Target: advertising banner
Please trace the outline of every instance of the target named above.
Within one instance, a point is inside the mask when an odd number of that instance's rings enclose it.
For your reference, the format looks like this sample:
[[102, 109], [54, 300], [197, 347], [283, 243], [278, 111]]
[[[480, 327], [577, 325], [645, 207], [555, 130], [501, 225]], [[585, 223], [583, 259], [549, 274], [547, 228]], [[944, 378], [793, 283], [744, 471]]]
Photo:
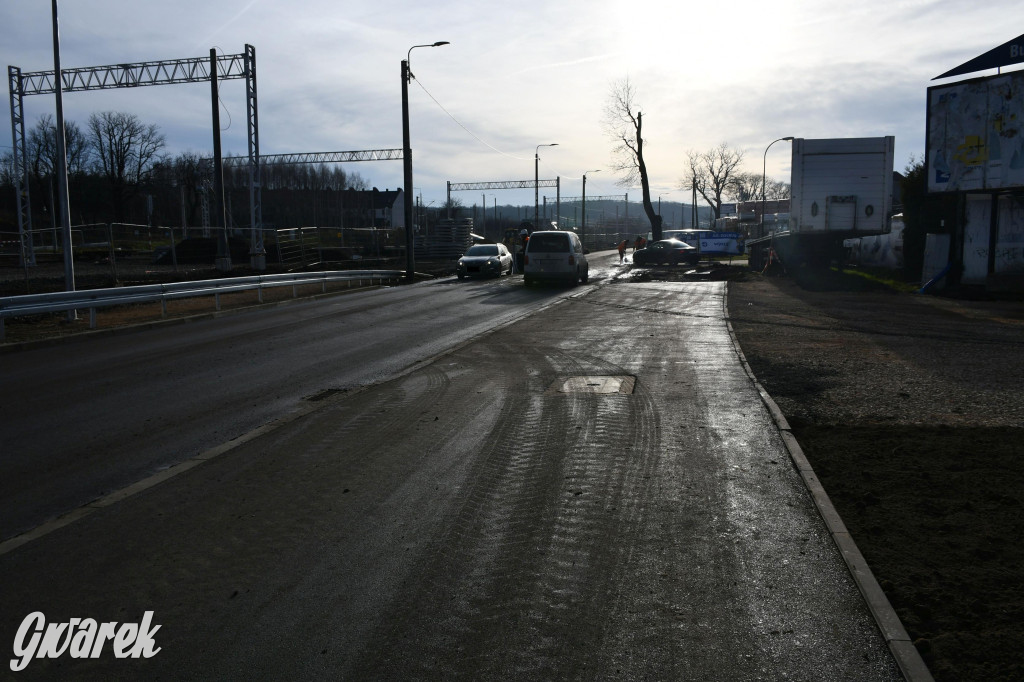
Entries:
[[932, 192], [992, 190], [1024, 187], [1024, 70], [1011, 73], [928, 88], [927, 139], [927, 158], [928, 190]]

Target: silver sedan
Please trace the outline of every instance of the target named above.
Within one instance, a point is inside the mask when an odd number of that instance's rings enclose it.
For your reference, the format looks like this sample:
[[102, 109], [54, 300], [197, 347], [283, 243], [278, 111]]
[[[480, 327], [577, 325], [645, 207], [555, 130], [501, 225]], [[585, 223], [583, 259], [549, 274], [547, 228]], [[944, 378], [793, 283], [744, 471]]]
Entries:
[[470, 247], [458, 262], [456, 272], [459, 279], [469, 276], [499, 276], [512, 271], [512, 257], [506, 246], [500, 244], [477, 244]]

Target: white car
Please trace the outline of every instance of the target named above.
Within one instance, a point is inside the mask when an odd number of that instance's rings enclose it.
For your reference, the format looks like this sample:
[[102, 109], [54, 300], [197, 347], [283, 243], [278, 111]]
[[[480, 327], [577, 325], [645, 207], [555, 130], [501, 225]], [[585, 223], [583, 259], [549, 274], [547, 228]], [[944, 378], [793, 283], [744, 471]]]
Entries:
[[469, 276], [499, 276], [512, 272], [512, 255], [503, 244], [477, 244], [470, 247], [457, 263], [457, 275], [459, 279]]
[[589, 265], [581, 241], [575, 233], [567, 231], [536, 231], [529, 236], [524, 255], [524, 282], [527, 286], [539, 281], [558, 281], [575, 285], [580, 282], [587, 283], [589, 275]]

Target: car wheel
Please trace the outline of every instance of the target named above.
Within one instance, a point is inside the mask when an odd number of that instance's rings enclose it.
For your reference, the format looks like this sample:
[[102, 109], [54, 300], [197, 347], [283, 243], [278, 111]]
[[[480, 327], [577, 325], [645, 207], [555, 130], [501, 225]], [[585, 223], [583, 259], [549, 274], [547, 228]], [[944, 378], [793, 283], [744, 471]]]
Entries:
[[462, 273], [458, 273], [457, 276], [459, 280], [463, 280], [464, 279], [464, 275]]
[[528, 287], [532, 285], [534, 280], [533, 279], [533, 278], [527, 275], [524, 275], [524, 285]]
[[584, 272], [582, 279], [582, 283], [587, 283], [589, 278], [589, 268], [587, 268]]

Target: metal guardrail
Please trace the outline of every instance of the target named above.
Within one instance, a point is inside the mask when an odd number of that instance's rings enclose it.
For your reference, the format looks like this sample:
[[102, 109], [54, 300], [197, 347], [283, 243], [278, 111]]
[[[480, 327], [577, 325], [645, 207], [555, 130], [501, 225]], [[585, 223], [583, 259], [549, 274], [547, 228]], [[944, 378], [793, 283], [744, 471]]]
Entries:
[[399, 280], [405, 275], [405, 271], [389, 270], [367, 270], [363, 271], [329, 271], [280, 274], [179, 282], [149, 285], [95, 289], [0, 297], [0, 343], [5, 339], [4, 323], [7, 318], [88, 309], [90, 313], [90, 328], [96, 328], [96, 308], [139, 303], [161, 302], [165, 316], [167, 301], [171, 299], [213, 295], [220, 310], [220, 294], [256, 289], [259, 295], [259, 303], [263, 302], [263, 289], [291, 285], [293, 289], [293, 296], [297, 296], [297, 286], [321, 283], [324, 292], [328, 281], [372, 281]]

